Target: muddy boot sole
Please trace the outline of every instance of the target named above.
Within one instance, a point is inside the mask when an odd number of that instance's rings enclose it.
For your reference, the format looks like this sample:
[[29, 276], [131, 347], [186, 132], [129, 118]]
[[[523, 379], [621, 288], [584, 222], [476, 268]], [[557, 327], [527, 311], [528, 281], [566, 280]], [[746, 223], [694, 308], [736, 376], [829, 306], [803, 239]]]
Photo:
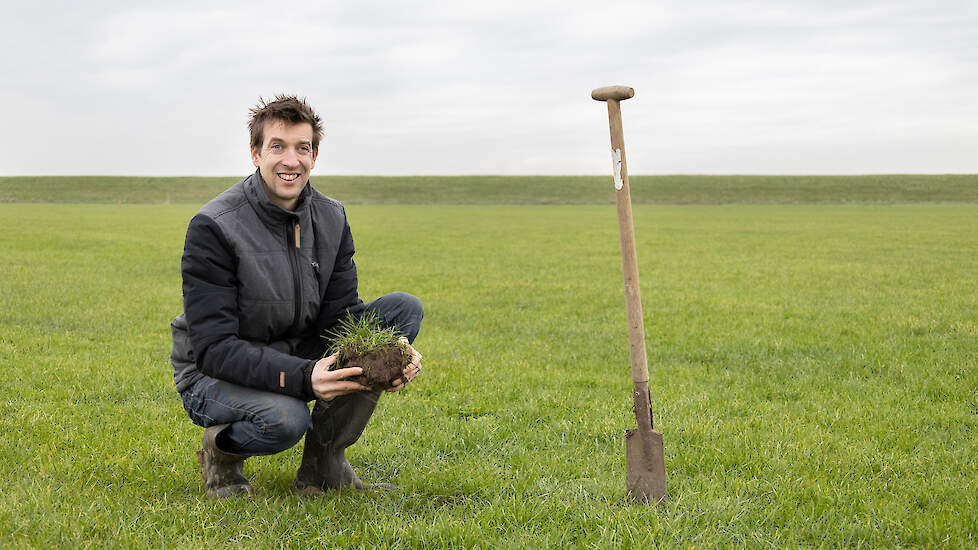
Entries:
[[299, 483], [296, 480], [291, 486], [292, 493], [299, 497], [313, 498], [325, 496], [326, 492], [322, 488], [318, 486]]
[[379, 483], [367, 484], [362, 482], [358, 485], [352, 484], [343, 487], [335, 488], [325, 488], [314, 485], [308, 485], [294, 482], [291, 487], [291, 491], [297, 496], [309, 498], [316, 498], [326, 496], [329, 491], [355, 490], [362, 491], [378, 491], [385, 492], [400, 491], [399, 487], [388, 483]]

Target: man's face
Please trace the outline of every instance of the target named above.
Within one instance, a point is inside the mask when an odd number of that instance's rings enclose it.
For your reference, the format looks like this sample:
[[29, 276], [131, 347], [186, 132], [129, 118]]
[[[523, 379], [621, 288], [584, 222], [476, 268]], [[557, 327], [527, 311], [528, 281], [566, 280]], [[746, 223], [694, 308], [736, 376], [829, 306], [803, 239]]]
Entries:
[[294, 210], [299, 194], [308, 181], [318, 153], [312, 146], [313, 131], [310, 123], [291, 124], [277, 120], [265, 122], [263, 129], [263, 143], [260, 149], [252, 148], [251, 153], [254, 166], [259, 168], [264, 184], [265, 189], [271, 201], [286, 210]]

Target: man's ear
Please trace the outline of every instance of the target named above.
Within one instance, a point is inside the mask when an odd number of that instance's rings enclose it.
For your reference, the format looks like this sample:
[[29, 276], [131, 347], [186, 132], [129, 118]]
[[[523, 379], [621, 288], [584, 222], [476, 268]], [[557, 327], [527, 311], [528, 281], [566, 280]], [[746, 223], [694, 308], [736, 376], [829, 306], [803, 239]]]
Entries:
[[260, 166], [260, 149], [253, 147], [250, 148], [253, 164], [256, 168]]

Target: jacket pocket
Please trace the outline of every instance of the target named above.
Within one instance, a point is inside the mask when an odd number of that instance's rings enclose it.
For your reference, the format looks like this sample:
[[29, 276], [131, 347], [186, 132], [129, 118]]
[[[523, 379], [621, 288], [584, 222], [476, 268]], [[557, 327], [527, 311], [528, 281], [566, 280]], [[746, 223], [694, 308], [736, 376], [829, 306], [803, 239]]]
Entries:
[[171, 361], [175, 366], [193, 365], [195, 363], [194, 354], [189, 337], [188, 329], [184, 313], [180, 313], [171, 323], [172, 342]]

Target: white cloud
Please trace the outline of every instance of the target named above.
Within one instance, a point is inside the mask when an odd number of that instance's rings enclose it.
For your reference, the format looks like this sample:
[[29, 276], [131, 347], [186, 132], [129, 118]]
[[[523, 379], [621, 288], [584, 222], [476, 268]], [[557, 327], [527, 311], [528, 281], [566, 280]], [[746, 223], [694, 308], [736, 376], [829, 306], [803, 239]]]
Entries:
[[[175, 3], [151, 7], [113, 2], [16, 5], [0, 25], [0, 47], [17, 54], [0, 58], [0, 71], [13, 76], [0, 93], [7, 106], [0, 146], [0, 174], [242, 174], [250, 170], [245, 129], [248, 107], [282, 90], [306, 96], [326, 120], [327, 134], [319, 173], [604, 173], [608, 170], [606, 110], [587, 95], [593, 87], [620, 83], [636, 87], [636, 97], [622, 105], [631, 173], [793, 173], [978, 171], [973, 154], [964, 145], [978, 139], [978, 118], [973, 99], [978, 93], [978, 54], [972, 45], [978, 10], [974, 2], [762, 0], [739, 2], [624, 1], [607, 4], [580, 1], [386, 2], [372, 1], [284, 9], [259, 2]], [[66, 144], [59, 156], [14, 144], [50, 139], [52, 124]]]

